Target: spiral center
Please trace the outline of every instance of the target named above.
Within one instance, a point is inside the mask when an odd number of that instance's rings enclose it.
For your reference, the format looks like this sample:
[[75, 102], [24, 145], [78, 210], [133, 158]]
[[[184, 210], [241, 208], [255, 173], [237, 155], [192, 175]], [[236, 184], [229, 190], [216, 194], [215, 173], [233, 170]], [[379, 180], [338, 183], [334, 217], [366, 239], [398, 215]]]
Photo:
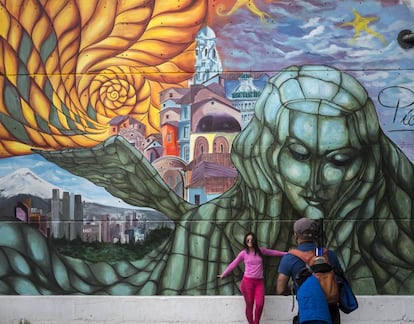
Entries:
[[118, 92], [114, 90], [112, 91], [108, 94], [108, 98], [113, 101], [114, 101], [118, 100], [120, 96], [119, 97], [119, 92]]

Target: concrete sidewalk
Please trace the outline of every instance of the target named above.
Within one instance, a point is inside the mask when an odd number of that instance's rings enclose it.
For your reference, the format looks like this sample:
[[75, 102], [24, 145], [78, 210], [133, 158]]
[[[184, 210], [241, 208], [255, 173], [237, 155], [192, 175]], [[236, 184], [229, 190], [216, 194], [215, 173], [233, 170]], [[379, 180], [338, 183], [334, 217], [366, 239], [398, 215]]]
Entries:
[[[0, 296], [0, 324], [122, 324], [153, 323], [162, 324], [173, 323], [188, 324], [192, 323], [205, 324], [219, 324], [246, 323], [244, 315], [244, 302], [241, 296], [149, 296], [143, 297], [117, 296], [12, 296]], [[342, 324], [349, 324], [414, 323], [414, 296], [358, 296], [359, 306], [358, 310], [348, 315], [342, 314]], [[265, 306], [261, 324], [290, 324], [296, 310], [292, 311], [293, 301], [291, 296], [266, 296]]]

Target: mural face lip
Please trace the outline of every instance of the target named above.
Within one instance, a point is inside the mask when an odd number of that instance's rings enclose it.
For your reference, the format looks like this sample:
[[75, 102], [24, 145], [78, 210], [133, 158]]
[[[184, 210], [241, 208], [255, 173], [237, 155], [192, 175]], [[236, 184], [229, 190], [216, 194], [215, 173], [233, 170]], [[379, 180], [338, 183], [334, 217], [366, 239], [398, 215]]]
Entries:
[[322, 197], [316, 196], [318, 195], [308, 196], [304, 195], [300, 197], [303, 199], [307, 206], [314, 207], [320, 210], [321, 211], [327, 211], [330, 200], [331, 199], [326, 199]]
[[306, 201], [307, 201], [309, 205], [316, 206], [320, 206], [322, 203], [322, 201], [313, 199], [311, 199], [304, 197]]

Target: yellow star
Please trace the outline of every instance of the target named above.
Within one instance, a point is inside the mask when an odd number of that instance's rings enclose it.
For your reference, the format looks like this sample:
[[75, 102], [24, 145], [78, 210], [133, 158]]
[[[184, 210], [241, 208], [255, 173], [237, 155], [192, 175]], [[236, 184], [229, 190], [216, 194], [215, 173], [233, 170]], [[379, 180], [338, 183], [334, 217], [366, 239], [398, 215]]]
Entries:
[[385, 44], [386, 42], [384, 37], [367, 26], [370, 23], [378, 20], [378, 17], [375, 16], [371, 17], [365, 17], [360, 15], [357, 10], [353, 9], [354, 19], [353, 21], [347, 22], [340, 25], [340, 27], [342, 27], [351, 26], [355, 28], [355, 33], [353, 38], [351, 41], [352, 45], [355, 42], [359, 35], [361, 31], [365, 31], [373, 36], [378, 38]]
[[267, 23], [266, 19], [272, 17], [267, 13], [265, 12], [260, 10], [257, 6], [254, 0], [236, 0], [236, 1], [233, 6], [228, 12], [224, 12], [223, 7], [219, 6], [216, 11], [219, 16], [230, 16], [235, 12], [240, 9], [240, 8], [245, 7], [249, 10], [254, 14], [260, 17], [261, 22], [263, 23]]

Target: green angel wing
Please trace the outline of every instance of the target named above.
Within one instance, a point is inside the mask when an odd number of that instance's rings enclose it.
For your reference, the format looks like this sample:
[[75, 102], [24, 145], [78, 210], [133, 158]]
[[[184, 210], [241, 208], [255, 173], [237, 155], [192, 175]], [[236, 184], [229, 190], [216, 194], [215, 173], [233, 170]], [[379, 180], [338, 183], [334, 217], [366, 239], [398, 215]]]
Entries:
[[136, 206], [152, 208], [159, 211], [174, 221], [181, 220], [184, 214], [196, 206], [189, 203], [180, 197], [172, 190], [168, 187], [159, 174], [146, 158], [125, 139], [121, 136], [112, 136], [102, 143], [92, 148], [87, 148], [67, 149], [55, 151], [32, 150], [64, 169], [76, 175], [87, 179], [99, 186], [103, 187], [114, 196], [119, 198], [131, 205]]

